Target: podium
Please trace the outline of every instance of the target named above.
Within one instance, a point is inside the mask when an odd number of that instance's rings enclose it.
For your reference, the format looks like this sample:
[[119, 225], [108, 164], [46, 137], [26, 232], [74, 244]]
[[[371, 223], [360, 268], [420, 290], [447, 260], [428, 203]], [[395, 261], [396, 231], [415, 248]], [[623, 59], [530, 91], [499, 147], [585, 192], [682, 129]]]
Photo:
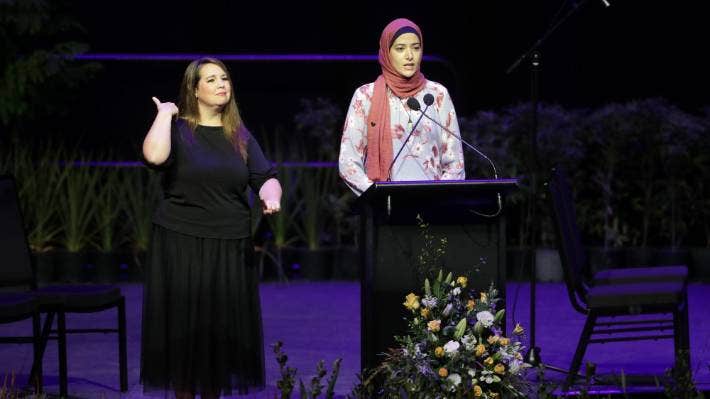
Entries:
[[518, 179], [375, 182], [357, 201], [360, 213], [361, 299], [361, 368], [372, 369], [382, 361], [387, 349], [395, 346], [394, 336], [406, 334], [407, 327], [403, 302], [409, 292], [422, 293], [422, 283], [417, 276], [416, 267], [423, 243], [422, 232], [417, 221], [418, 214], [429, 226], [428, 231], [438, 242], [440, 238], [447, 238], [446, 251], [442, 258], [443, 267], [456, 275], [469, 275], [469, 285], [478, 290], [486, 290], [492, 282], [499, 288], [501, 298], [505, 299], [505, 223], [501, 197], [517, 187]]

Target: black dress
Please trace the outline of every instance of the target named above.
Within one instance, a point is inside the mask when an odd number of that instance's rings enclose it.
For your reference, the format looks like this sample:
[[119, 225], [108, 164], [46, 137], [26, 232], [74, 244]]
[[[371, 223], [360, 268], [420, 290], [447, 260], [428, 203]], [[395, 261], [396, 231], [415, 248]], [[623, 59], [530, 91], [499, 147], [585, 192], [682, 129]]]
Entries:
[[146, 270], [143, 312], [141, 364], [141, 380], [146, 391], [153, 389], [172, 390], [212, 394], [246, 393], [264, 386], [263, 338], [258, 287], [258, 272], [253, 259], [249, 203], [246, 193], [247, 184], [257, 193], [264, 181], [276, 175], [274, 170], [264, 156], [256, 141], [249, 137], [247, 163], [224, 136], [221, 127], [198, 126], [193, 134], [183, 120], [173, 123], [170, 158], [161, 166], [164, 194], [155, 215], [152, 240]]

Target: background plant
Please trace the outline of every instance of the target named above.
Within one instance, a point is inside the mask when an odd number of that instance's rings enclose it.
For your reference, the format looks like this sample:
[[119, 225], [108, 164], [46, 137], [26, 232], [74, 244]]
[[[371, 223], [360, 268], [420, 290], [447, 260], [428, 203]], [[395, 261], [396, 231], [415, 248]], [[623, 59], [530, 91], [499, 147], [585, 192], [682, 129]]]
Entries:
[[[323, 392], [325, 388], [324, 398], [331, 399], [334, 397], [334, 391], [338, 376], [342, 359], [338, 358], [333, 363], [330, 375], [325, 383], [328, 385], [323, 385], [322, 380], [328, 373], [324, 365], [324, 361], [320, 360], [317, 364], [316, 369], [316, 374], [311, 377], [308, 387], [304, 384], [303, 380], [299, 379], [300, 394], [300, 398], [305, 399], [317, 399]], [[297, 369], [287, 366], [288, 357], [283, 351], [283, 342], [277, 341], [272, 347], [278, 361], [281, 376], [277, 381], [276, 385], [279, 390], [281, 399], [287, 399], [291, 397], [295, 384]]]
[[55, 117], [66, 113], [69, 95], [80, 85], [90, 80], [101, 67], [96, 63], [78, 63], [74, 57], [89, 50], [87, 45], [75, 39], [82, 34], [83, 28], [68, 11], [64, 1], [28, 0], [5, 0], [0, 3], [0, 46], [3, 50], [0, 55], [0, 122], [13, 136], [21, 134], [22, 130], [45, 117]]
[[96, 211], [95, 214], [95, 224], [97, 232], [96, 237], [93, 241], [93, 245], [102, 253], [110, 253], [115, 250], [116, 246], [120, 244], [121, 237], [119, 234], [119, 218], [123, 214], [125, 206], [124, 201], [124, 197], [120, 195], [122, 183], [120, 169], [110, 167], [98, 169], [99, 177], [96, 191], [95, 202]]
[[[62, 241], [65, 249], [70, 252], [79, 252], [85, 249], [91, 241], [94, 233], [94, 216], [97, 210], [95, 206], [95, 198], [99, 175], [96, 168], [86, 165], [89, 158], [79, 157], [79, 166], [68, 162], [64, 167], [67, 171], [67, 175], [61, 188], [59, 200], [60, 206], [60, 217], [63, 227]], [[72, 156], [70, 152], [70, 159], [78, 159]]]
[[123, 171], [125, 184], [122, 185], [122, 190], [120, 195], [125, 199], [126, 223], [126, 228], [129, 233], [131, 247], [138, 262], [140, 265], [138, 254], [143, 253], [147, 250], [149, 245], [152, 227], [152, 216], [161, 192], [160, 183], [156, 174], [146, 168], [138, 167], [140, 168], [128, 168]]
[[[409, 310], [407, 335], [395, 337], [398, 347], [390, 349], [385, 359], [369, 376], [365, 383], [372, 383], [379, 378], [382, 382], [380, 397], [404, 397], [433, 398], [442, 397], [461, 398], [474, 396], [487, 399], [505, 397], [526, 397], [528, 386], [524, 378], [524, 371], [528, 366], [522, 360], [523, 345], [518, 341], [503, 336], [501, 326], [505, 311], [496, 307], [499, 301], [497, 289], [492, 285], [487, 291], [476, 292], [468, 286], [468, 278], [462, 275], [455, 279], [450, 272], [445, 276], [442, 270], [434, 280], [425, 279], [422, 295], [411, 293], [405, 298], [404, 306]], [[522, 329], [518, 327], [514, 331], [522, 335]]]

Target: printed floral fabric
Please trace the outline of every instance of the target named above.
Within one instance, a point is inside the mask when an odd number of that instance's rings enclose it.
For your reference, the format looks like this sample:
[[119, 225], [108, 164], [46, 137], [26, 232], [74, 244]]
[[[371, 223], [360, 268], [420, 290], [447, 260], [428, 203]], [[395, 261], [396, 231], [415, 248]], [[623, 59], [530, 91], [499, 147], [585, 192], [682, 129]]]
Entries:
[[[400, 99], [388, 90], [387, 94], [390, 108], [390, 120], [393, 137], [393, 158], [402, 149], [391, 170], [391, 181], [450, 180], [461, 180], [465, 178], [463, 150], [460, 140], [425, 116], [417, 124], [422, 112], [410, 109], [406, 104], [407, 98]], [[358, 88], [352, 98], [344, 125], [339, 158], [339, 171], [341, 176], [355, 194], [360, 195], [372, 184], [365, 171], [365, 160], [367, 151], [367, 140], [366, 119], [369, 112], [375, 83], [369, 83]], [[428, 81], [425, 87], [415, 95], [423, 111], [426, 107], [422, 98], [427, 94], [433, 95], [435, 101], [426, 111], [426, 115], [439, 123], [459, 137], [460, 133], [455, 110], [447, 89], [439, 83]], [[416, 127], [403, 150], [403, 146], [415, 123]]]

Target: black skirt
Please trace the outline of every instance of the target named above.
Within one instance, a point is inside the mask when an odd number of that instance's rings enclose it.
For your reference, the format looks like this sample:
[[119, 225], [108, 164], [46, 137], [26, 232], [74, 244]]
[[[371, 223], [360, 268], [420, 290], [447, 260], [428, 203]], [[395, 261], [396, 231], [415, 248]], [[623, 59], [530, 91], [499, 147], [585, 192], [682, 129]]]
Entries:
[[264, 388], [264, 375], [263, 335], [258, 287], [258, 270], [255, 264], [251, 239], [218, 239], [197, 237], [179, 233], [156, 225], [153, 229], [152, 242], [146, 269], [143, 311], [141, 364], [141, 380], [146, 391], [154, 389], [228, 395], [234, 390], [241, 394]]

